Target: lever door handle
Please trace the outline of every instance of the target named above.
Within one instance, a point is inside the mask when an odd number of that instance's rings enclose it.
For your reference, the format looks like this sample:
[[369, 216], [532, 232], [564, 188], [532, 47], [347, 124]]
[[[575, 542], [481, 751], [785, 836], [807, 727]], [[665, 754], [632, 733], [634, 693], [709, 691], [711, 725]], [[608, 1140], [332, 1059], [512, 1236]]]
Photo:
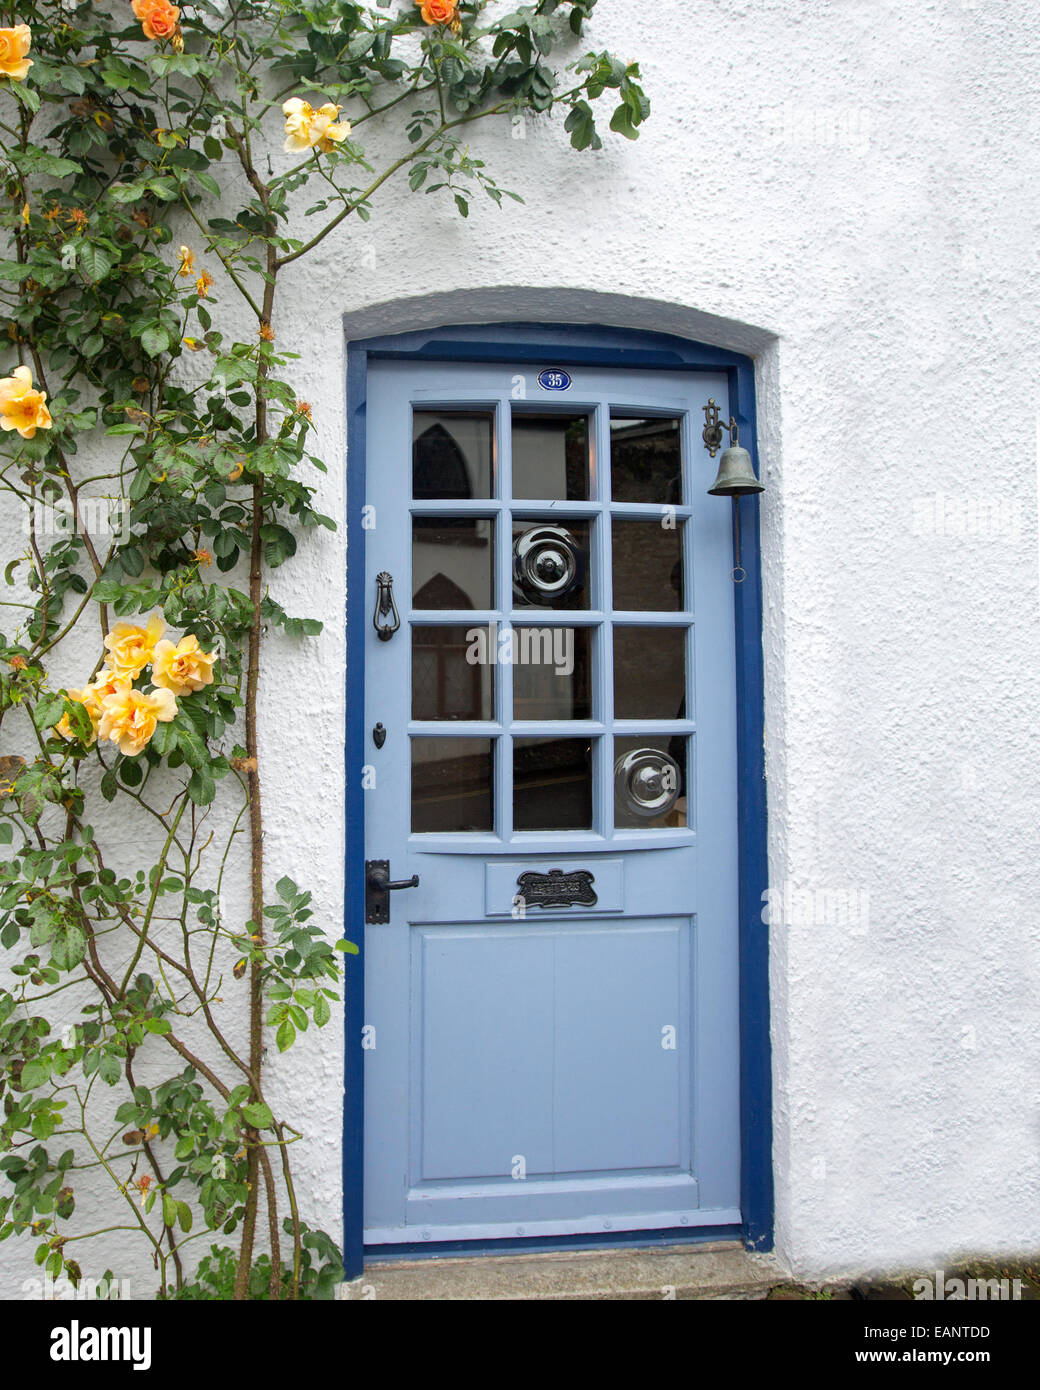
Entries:
[[386, 870], [373, 870], [369, 876], [369, 882], [380, 891], [386, 892], [418, 887], [420, 882], [419, 877], [416, 873], [409, 880], [390, 881]]
[[366, 861], [365, 921], [370, 925], [388, 924], [390, 920], [389, 892], [418, 887], [420, 882], [418, 873], [409, 879], [392, 881], [390, 877], [389, 861]]

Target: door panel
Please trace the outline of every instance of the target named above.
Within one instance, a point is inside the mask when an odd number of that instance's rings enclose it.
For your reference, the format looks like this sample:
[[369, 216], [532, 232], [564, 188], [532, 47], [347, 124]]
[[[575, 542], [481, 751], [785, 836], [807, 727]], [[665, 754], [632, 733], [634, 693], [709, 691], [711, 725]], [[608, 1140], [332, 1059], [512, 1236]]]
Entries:
[[366, 1241], [375, 1244], [729, 1224], [739, 1220], [735, 678], [730, 507], [705, 493], [714, 473], [700, 443], [701, 407], [711, 395], [728, 412], [724, 375], [579, 371], [561, 402], [508, 366], [372, 363], [368, 399], [368, 603], [375, 604], [377, 574], [391, 573], [402, 629], [388, 642], [367, 631], [366, 725], [388, 730], [383, 748], [370, 747], [366, 777], [366, 858], [389, 861], [393, 880], [419, 875], [419, 887], [391, 894], [391, 922], [366, 930]]

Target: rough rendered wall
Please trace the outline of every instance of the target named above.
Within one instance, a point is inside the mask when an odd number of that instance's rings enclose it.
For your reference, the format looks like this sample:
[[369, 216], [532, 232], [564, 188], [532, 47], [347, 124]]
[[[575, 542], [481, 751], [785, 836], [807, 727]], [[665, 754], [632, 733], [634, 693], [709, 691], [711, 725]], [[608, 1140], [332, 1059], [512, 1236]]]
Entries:
[[[661, 329], [756, 353], [763, 457], [770, 874], [777, 896], [772, 971], [778, 1253], [802, 1276], [947, 1261], [957, 1253], [1040, 1249], [1040, 1067], [1038, 1061], [1037, 677], [1040, 672], [1036, 499], [1037, 371], [1036, 155], [1040, 10], [1025, 0], [599, 0], [593, 42], [642, 60], [655, 114], [636, 146], [611, 135], [602, 154], [576, 156], [558, 125], [530, 123], [522, 140], [483, 134], [473, 144], [527, 203], [480, 207], [463, 223], [447, 201], [385, 189], [370, 225], [339, 229], [283, 288], [278, 345], [300, 350], [299, 393], [313, 403], [321, 449], [331, 466], [321, 507], [344, 517], [344, 316], [349, 336], [491, 320], [583, 321]], [[336, 936], [342, 887], [343, 539], [320, 531], [275, 578], [274, 595], [292, 611], [322, 615], [328, 635], [302, 644], [273, 637], [263, 694], [268, 863], [313, 888]], [[338, 1230], [341, 1111], [341, 1042], [330, 1027], [271, 1064], [283, 1096], [295, 1096], [307, 1140], [298, 1177], [302, 1209]], [[28, 1262], [11, 1241], [0, 1250], [1, 1292], [16, 1296]]]

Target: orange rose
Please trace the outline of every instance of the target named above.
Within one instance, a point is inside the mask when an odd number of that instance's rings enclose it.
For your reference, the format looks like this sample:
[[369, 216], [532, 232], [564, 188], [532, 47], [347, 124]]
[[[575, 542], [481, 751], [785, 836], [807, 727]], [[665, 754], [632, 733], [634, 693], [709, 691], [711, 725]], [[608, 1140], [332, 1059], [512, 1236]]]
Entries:
[[141, 21], [145, 37], [154, 40], [171, 39], [177, 31], [180, 9], [166, 0], [132, 0], [132, 9], [135, 16]]
[[23, 81], [33, 63], [26, 57], [31, 43], [31, 31], [29, 25], [21, 24], [11, 28], [0, 28], [0, 72], [15, 81]]
[[457, 19], [458, 0], [422, 0], [421, 7], [421, 17], [428, 25], [446, 25], [451, 24]]

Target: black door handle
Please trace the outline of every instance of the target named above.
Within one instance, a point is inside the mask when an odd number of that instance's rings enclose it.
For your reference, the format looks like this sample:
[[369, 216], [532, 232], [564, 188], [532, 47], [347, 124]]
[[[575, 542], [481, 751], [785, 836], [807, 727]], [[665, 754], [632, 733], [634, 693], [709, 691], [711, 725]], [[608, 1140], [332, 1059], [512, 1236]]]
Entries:
[[388, 869], [380, 867], [373, 869], [369, 875], [369, 880], [375, 890], [386, 892], [410, 888], [419, 886], [419, 876], [414, 874], [410, 880], [389, 881]]
[[419, 886], [419, 877], [416, 873], [408, 880], [391, 881], [390, 876], [389, 861], [366, 861], [366, 896], [365, 900], [366, 912], [365, 916], [366, 924], [378, 925], [390, 923], [390, 892]]

